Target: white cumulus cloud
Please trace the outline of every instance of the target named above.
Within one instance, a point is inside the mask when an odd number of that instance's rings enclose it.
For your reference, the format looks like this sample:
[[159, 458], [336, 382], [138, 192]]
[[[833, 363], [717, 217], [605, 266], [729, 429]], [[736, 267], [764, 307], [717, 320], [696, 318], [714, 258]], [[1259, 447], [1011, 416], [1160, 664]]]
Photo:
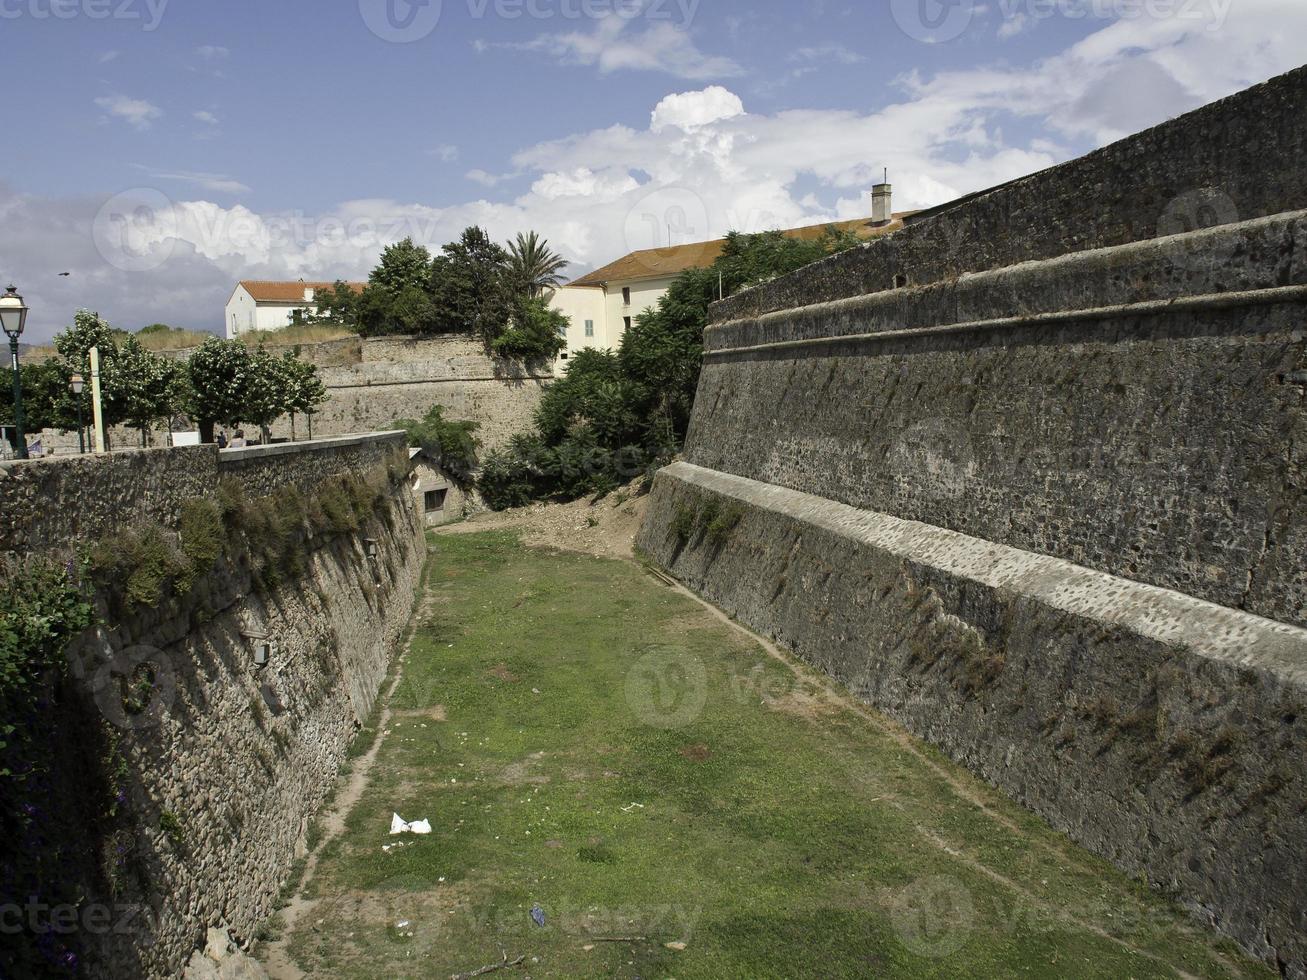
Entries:
[[672, 126], [688, 132], [715, 122], [743, 115], [745, 110], [741, 98], [722, 86], [712, 86], [701, 91], [673, 94], [666, 97], [653, 109], [651, 130], [656, 133]]
[[[751, 111], [731, 88], [715, 85], [675, 92], [656, 103], [646, 126], [607, 125], [524, 147], [491, 171], [469, 171], [483, 195], [443, 207], [384, 198], [350, 200], [311, 215], [248, 209], [203, 199], [244, 186], [230, 176], [177, 170], [153, 171], [162, 187], [200, 189], [127, 211], [134, 243], [167, 259], [148, 271], [124, 271], [125, 264], [86, 234], [113, 188], [96, 197], [41, 199], [0, 184], [0, 210], [8, 233], [0, 243], [0, 261], [28, 291], [34, 339], [42, 339], [67, 322], [77, 305], [92, 305], [123, 327], [159, 321], [217, 330], [232, 283], [239, 278], [360, 278], [374, 265], [382, 246], [407, 236], [436, 248], [478, 223], [500, 241], [533, 227], [570, 261], [573, 276], [638, 249], [738, 230], [749, 232], [869, 215], [869, 190], [888, 166], [898, 210], [924, 207], [1034, 171], [1307, 62], [1307, 7], [1296, 0], [1240, 0], [1215, 32], [1208, 20], [1118, 19], [1052, 56], [1023, 64], [993, 64], [901, 78], [890, 96], [857, 108]], [[46, 270], [72, 268], [75, 277], [49, 285]], [[154, 119], [147, 104], [120, 118]]]

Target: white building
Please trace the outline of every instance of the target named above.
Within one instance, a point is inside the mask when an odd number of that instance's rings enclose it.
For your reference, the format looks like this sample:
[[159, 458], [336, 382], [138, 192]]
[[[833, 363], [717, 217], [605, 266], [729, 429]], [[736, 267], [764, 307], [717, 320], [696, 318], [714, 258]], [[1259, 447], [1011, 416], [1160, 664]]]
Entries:
[[[295, 322], [297, 312], [316, 313], [315, 295], [320, 291], [334, 289], [335, 282], [307, 282], [303, 280], [288, 282], [245, 280], [237, 284], [226, 306], [224, 321], [226, 337], [230, 339], [254, 331], [271, 331], [284, 328]], [[364, 283], [347, 283], [356, 291], [362, 291]]]
[[[724, 250], [725, 239], [633, 252], [556, 290], [551, 297], [551, 305], [570, 317], [566, 347], [557, 364], [558, 374], [565, 373], [569, 357], [586, 348], [617, 350], [626, 331], [643, 311], [656, 305], [680, 274], [690, 269], [710, 267]], [[901, 229], [908, 212], [894, 214], [891, 209], [891, 185], [879, 183], [872, 191], [872, 217], [807, 226], [785, 231], [786, 237], [813, 240], [821, 237], [829, 226], [867, 240]]]

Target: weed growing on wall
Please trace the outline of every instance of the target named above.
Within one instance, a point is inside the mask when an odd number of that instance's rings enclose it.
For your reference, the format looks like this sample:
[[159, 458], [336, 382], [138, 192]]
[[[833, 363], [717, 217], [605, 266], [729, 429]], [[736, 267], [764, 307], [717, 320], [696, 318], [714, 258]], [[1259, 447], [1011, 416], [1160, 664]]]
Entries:
[[150, 606], [157, 602], [167, 583], [185, 579], [188, 570], [184, 558], [175, 542], [160, 525], [145, 525], [139, 528], [125, 529], [113, 538], [101, 541], [92, 551], [92, 566], [98, 583], [119, 587], [128, 606]]
[[744, 511], [742, 506], [733, 504], [716, 509], [711, 519], [706, 521], [705, 532], [706, 539], [713, 545], [717, 547], [723, 546], [730, 538], [733, 532], [743, 518]]
[[671, 532], [680, 542], [688, 542], [693, 535], [696, 522], [696, 509], [689, 504], [681, 503], [676, 508], [669, 526]]
[[313, 541], [359, 532], [368, 520], [379, 519], [390, 529], [392, 520], [387, 501], [398, 456], [394, 455], [368, 470], [334, 475], [309, 492], [288, 485], [265, 497], [250, 500], [237, 480], [220, 481], [214, 499], [196, 498], [183, 503], [176, 535], [155, 523], [127, 530], [100, 542], [93, 550], [91, 565], [97, 585], [113, 606], [129, 610], [157, 605], [164, 598], [185, 596], [223, 560], [234, 565], [247, 561], [257, 588], [266, 591], [304, 576]]
[[724, 504], [715, 497], [710, 497], [698, 506], [685, 502], [677, 504], [669, 524], [669, 531], [679, 542], [686, 543], [699, 536], [716, 549], [725, 545], [744, 516], [743, 506], [736, 504]]

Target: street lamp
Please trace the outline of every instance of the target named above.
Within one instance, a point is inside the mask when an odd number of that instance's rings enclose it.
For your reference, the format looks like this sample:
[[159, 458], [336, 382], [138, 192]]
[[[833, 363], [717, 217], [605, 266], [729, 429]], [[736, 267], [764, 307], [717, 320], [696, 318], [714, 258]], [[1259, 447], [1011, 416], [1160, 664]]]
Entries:
[[85, 384], [83, 376], [75, 373], [70, 380], [70, 388], [75, 397], [77, 409], [79, 442], [79, 452], [84, 455], [86, 451], [82, 406], [82, 396]]
[[0, 325], [10, 341], [13, 378], [14, 402], [14, 419], [17, 441], [17, 459], [28, 459], [22, 407], [21, 377], [19, 363], [19, 338], [23, 331], [28, 310], [21, 296], [17, 294], [15, 286], [11, 285], [0, 299]]

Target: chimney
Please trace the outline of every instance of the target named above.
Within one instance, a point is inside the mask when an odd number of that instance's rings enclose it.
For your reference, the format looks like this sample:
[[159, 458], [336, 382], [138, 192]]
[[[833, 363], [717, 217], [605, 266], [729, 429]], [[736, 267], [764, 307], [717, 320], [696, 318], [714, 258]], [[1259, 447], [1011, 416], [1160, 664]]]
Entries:
[[873, 224], [880, 225], [888, 224], [893, 220], [892, 203], [892, 186], [888, 181], [887, 169], [884, 182], [873, 186], [872, 193], [872, 218]]
[[304, 300], [307, 302], [314, 302], [315, 290], [313, 287], [305, 286], [304, 291]]

